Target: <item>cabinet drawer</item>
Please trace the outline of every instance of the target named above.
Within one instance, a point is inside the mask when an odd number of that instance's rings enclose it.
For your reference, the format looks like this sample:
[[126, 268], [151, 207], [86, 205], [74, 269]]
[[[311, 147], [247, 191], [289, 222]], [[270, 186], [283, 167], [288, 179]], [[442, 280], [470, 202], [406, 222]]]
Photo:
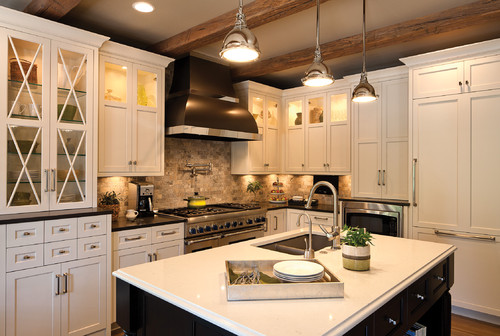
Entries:
[[174, 224], [164, 225], [153, 227], [151, 229], [152, 233], [151, 235], [153, 244], [173, 240], [182, 239], [184, 234], [183, 229], [183, 223], [176, 223]]
[[88, 237], [93, 236], [102, 235], [106, 234], [106, 215], [100, 215], [102, 216], [82, 217], [78, 218], [78, 238]]
[[398, 330], [405, 324], [404, 317], [404, 308], [405, 310], [404, 301], [404, 297], [403, 293], [398, 295], [375, 312], [374, 317], [374, 330], [376, 330], [378, 335], [394, 335], [398, 334]]
[[138, 229], [121, 231], [113, 233], [113, 241], [112, 245], [114, 250], [119, 250], [133, 247], [137, 247], [151, 244], [151, 228], [145, 228], [141, 229]]
[[68, 219], [63, 219], [57, 220], [45, 221], [45, 242], [51, 242], [65, 240], [73, 239], [77, 238], [77, 218], [72, 218]]
[[12, 224], [7, 225], [7, 247], [12, 247], [35, 244], [43, 243], [44, 235], [44, 225], [43, 221], [39, 221], [35, 222], [28, 222], [24, 223]]
[[34, 245], [27, 246], [8, 248], [7, 251], [7, 263], [6, 267], [8, 272], [20, 270], [35, 267], [42, 266], [44, 261], [43, 259], [44, 251], [44, 244], [36, 244]]
[[317, 224], [333, 226], [333, 213], [312, 212], [308, 212], [311, 218], [312, 223], [317, 225]]
[[81, 238], [78, 239], [78, 259], [103, 255], [106, 254], [106, 235], [91, 237]]
[[77, 258], [77, 243], [76, 238], [72, 240], [68, 240], [57, 242], [46, 243], [44, 246], [44, 261], [45, 265], [46, 265], [74, 260]]
[[438, 296], [441, 294], [440, 291], [447, 287], [448, 274], [447, 269], [447, 260], [444, 260], [438, 265], [433, 268], [430, 272], [428, 276], [429, 280], [429, 291], [430, 295], [434, 296]]
[[428, 276], [424, 276], [426, 277], [420, 279], [415, 283], [408, 287], [408, 312], [410, 316], [416, 313], [429, 302], [428, 291]]

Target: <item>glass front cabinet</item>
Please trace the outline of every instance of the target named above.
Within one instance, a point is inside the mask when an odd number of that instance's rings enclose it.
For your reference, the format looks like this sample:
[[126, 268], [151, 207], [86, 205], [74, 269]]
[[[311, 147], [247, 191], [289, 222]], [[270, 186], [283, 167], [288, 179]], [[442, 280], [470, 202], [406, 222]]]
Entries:
[[4, 159], [0, 171], [0, 213], [51, 210], [93, 206], [95, 199], [93, 185], [94, 173], [93, 164], [93, 86], [94, 50], [15, 31], [3, 30], [0, 34], [3, 47], [7, 52], [2, 55], [3, 70], [7, 74], [3, 78], [7, 97], [3, 100], [1, 118], [1, 142], [0, 157]]

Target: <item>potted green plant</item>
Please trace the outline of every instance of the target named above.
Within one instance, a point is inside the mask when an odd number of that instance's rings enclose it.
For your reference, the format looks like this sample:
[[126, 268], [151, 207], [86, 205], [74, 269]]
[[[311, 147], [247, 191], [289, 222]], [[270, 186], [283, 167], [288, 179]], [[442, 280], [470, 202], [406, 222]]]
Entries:
[[120, 201], [119, 194], [118, 194], [114, 191], [109, 191], [111, 192], [106, 192], [100, 195], [99, 198], [98, 203], [99, 207], [103, 208], [104, 209], [112, 210], [112, 220], [117, 220], [119, 215], [120, 207]]
[[254, 195], [254, 199], [251, 201], [253, 202], [257, 202], [256, 194], [261, 188], [262, 190], [262, 184], [258, 181], [252, 181], [254, 182], [249, 182], [247, 186], [247, 192], [252, 192]]
[[365, 228], [357, 228], [347, 227], [342, 231], [345, 232], [345, 237], [343, 240], [342, 251], [343, 263], [343, 267], [350, 270], [362, 271], [370, 269], [370, 245], [374, 245], [370, 242], [373, 238], [369, 232], [367, 232]]

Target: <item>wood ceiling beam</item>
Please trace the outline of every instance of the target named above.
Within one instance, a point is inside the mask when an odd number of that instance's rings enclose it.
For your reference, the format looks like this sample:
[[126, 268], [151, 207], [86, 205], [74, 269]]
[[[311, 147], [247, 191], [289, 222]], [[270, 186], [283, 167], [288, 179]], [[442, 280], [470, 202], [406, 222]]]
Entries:
[[[237, 9], [235, 9], [189, 29], [176, 35], [155, 44], [148, 49], [154, 52], [175, 58], [187, 54], [193, 50], [212, 43], [223, 40], [226, 34], [234, 27]], [[245, 14], [248, 27], [251, 29], [259, 26], [285, 17], [315, 6], [316, 0], [273, 0], [272, 3], [268, 0], [256, 0], [243, 7], [243, 13]], [[329, 0], [319, 0], [323, 3]]]
[[[374, 30], [367, 33], [366, 46], [367, 50], [372, 50], [415, 40], [461, 29], [470, 26], [500, 21], [500, 0], [482, 0], [470, 4], [454, 8], [401, 23], [392, 25]], [[312, 63], [315, 47], [311, 47], [283, 55], [241, 66], [232, 69], [233, 80], [243, 80], [302, 66]], [[321, 48], [323, 59], [327, 60], [355, 54], [362, 52], [362, 34], [352, 36], [322, 44]]]
[[56, 21], [60, 19], [81, 2], [81, 0], [33, 0], [25, 7], [24, 12]]

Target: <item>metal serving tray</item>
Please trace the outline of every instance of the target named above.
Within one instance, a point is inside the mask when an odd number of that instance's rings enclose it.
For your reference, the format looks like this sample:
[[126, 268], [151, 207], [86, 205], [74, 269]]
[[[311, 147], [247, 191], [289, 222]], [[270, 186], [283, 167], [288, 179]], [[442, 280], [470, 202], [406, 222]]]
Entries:
[[[304, 283], [296, 283], [283, 281], [274, 276], [273, 271], [274, 264], [284, 260], [254, 260], [232, 261], [226, 261], [226, 288], [228, 301], [251, 300], [284, 299], [300, 299], [323, 298], [331, 298], [344, 297], [344, 283], [317, 260], [312, 260], [325, 268], [325, 273], [322, 279], [314, 282]], [[258, 284], [235, 284], [234, 281], [242, 272], [255, 272], [257, 269], [260, 274], [260, 280]]]

